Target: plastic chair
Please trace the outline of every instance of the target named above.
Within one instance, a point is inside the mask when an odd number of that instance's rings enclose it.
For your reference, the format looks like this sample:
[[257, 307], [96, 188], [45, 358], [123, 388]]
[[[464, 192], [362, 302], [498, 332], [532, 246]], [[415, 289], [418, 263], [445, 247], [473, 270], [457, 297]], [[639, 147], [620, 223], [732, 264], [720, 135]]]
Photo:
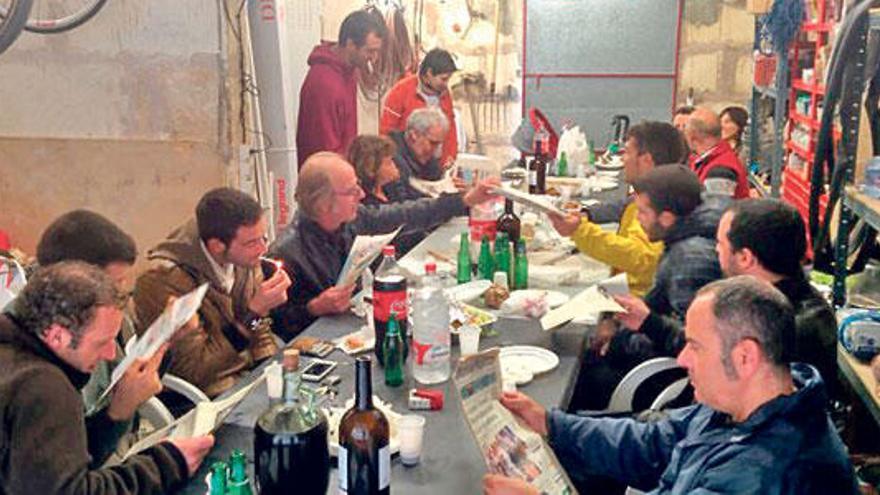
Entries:
[[637, 390], [649, 379], [662, 372], [680, 367], [675, 358], [667, 357], [659, 357], [647, 360], [641, 363], [628, 372], [616, 387], [606, 408], [602, 410], [590, 410], [578, 411], [579, 415], [597, 416], [602, 415], [633, 412], [633, 400]]
[[[194, 404], [201, 402], [211, 401], [199, 388], [185, 380], [169, 373], [166, 373], [162, 376], [161, 381], [164, 387], [179, 394]], [[174, 417], [165, 405], [157, 397], [153, 397], [140, 406], [138, 414], [156, 428], [160, 428], [174, 421]], [[126, 342], [125, 349], [126, 354], [130, 353], [137, 340], [136, 336], [130, 339]]]
[[669, 403], [678, 398], [688, 385], [690, 380], [687, 376], [676, 381], [669, 385], [655, 398], [650, 407], [651, 410], [658, 411], [664, 409]]

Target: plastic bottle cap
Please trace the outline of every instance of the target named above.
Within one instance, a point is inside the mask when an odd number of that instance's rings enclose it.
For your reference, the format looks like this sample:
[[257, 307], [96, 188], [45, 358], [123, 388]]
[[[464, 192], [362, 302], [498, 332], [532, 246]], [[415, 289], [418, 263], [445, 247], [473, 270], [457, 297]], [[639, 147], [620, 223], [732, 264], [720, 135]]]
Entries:
[[425, 265], [425, 273], [428, 274], [436, 274], [436, 263], [432, 262], [427, 262]]
[[385, 245], [382, 250], [382, 254], [385, 256], [390, 256], [394, 257], [396, 254], [395, 246], [393, 245]]
[[296, 349], [285, 349], [283, 355], [283, 368], [287, 371], [297, 371], [300, 357], [300, 351]]

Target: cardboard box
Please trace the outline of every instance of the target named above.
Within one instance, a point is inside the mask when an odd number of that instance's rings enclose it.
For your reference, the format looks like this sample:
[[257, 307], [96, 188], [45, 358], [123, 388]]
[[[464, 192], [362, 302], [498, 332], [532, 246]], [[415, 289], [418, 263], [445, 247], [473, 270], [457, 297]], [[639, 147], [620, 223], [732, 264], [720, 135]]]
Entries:
[[769, 12], [773, 3], [773, 0], [747, 0], [746, 5], [746, 11], [753, 14], [764, 14]]

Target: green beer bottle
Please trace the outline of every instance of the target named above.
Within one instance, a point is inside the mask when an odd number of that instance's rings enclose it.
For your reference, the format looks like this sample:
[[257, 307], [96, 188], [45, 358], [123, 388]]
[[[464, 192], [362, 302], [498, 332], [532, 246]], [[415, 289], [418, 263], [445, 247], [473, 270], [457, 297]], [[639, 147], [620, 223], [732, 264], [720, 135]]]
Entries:
[[478, 279], [492, 280], [495, 267], [495, 263], [492, 256], [490, 244], [488, 236], [484, 235], [481, 242], [480, 252], [478, 260]]
[[230, 469], [231, 473], [229, 478], [228, 491], [228, 495], [253, 495], [253, 491], [251, 487], [246, 468], [246, 459], [242, 451], [235, 449], [230, 456]]
[[387, 330], [383, 344], [382, 342], [385, 361], [385, 384], [390, 387], [396, 387], [403, 384], [403, 369], [404, 365], [403, 342], [401, 337], [398, 323], [396, 313], [392, 311], [389, 318]]
[[517, 290], [528, 288], [528, 262], [525, 241], [520, 239], [516, 246], [514, 265], [514, 279], [512, 289]]
[[562, 177], [568, 177], [568, 171], [567, 156], [565, 151], [562, 151], [559, 159], [557, 162], [557, 176]]
[[462, 284], [471, 281], [472, 273], [472, 266], [468, 236], [468, 232], [463, 232], [461, 235], [460, 246], [457, 261], [457, 283]]
[[209, 488], [210, 486], [209, 495], [226, 495], [227, 491], [228, 473], [228, 467], [226, 463], [222, 461], [212, 463]]
[[507, 274], [508, 287], [512, 286], [511, 265], [511, 256], [510, 241], [506, 232], [499, 232], [496, 237], [494, 248], [495, 258], [495, 263], [494, 272], [503, 272]]

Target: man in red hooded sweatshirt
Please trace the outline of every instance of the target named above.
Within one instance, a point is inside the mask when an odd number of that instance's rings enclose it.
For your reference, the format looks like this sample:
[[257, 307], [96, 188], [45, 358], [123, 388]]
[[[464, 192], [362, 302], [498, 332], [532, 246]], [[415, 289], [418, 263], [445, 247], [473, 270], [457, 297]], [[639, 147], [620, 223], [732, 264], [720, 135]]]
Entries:
[[698, 107], [689, 116], [684, 132], [687, 143], [692, 153], [689, 162], [690, 167], [698, 176], [709, 194], [731, 196], [735, 199], [741, 199], [749, 197], [749, 190], [746, 171], [736, 153], [721, 137], [721, 126], [719, 117], [715, 112], [703, 107]]
[[348, 15], [341, 24], [337, 43], [324, 42], [314, 48], [308, 60], [310, 68], [301, 88], [296, 138], [298, 165], [302, 165], [309, 156], [320, 151], [331, 151], [345, 155], [349, 145], [357, 135], [357, 70], [365, 70], [369, 65], [377, 62], [387, 30], [379, 17], [360, 9]]

